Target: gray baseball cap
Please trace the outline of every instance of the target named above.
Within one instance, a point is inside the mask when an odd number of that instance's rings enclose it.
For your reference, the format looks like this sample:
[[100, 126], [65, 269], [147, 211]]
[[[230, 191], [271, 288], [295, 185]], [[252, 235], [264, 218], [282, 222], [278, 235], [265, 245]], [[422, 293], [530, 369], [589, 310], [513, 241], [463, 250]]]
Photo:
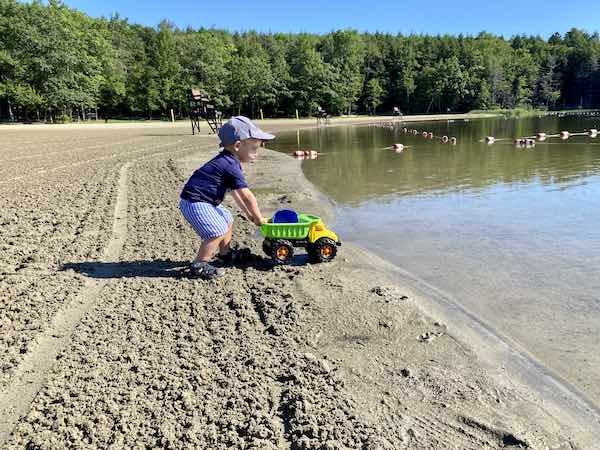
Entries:
[[232, 118], [222, 125], [218, 132], [222, 147], [233, 144], [237, 141], [240, 141], [251, 138], [268, 141], [275, 138], [274, 135], [264, 132], [254, 124], [251, 120], [244, 116], [237, 116]]

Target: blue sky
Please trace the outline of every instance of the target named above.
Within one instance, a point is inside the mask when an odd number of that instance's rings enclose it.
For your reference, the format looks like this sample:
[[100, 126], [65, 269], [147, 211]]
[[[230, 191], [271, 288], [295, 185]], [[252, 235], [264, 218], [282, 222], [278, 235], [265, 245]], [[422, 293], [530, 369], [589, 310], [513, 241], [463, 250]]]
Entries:
[[480, 30], [507, 36], [519, 34], [548, 36], [556, 31], [563, 33], [574, 27], [582, 28], [591, 32], [600, 30], [600, 16], [597, 9], [597, 0], [544, 0], [465, 0], [445, 1], [385, 0], [363, 1], [341, 0], [230, 0], [226, 2], [219, 0], [208, 2], [204, 0], [119, 0], [65, 0], [67, 5], [84, 11], [93, 16], [108, 16], [115, 11], [132, 22], [153, 26], [166, 17], [180, 27], [214, 27], [232, 30], [246, 30], [326, 33], [334, 29], [353, 28], [362, 31], [379, 31], [395, 33], [456, 34], [477, 34]]

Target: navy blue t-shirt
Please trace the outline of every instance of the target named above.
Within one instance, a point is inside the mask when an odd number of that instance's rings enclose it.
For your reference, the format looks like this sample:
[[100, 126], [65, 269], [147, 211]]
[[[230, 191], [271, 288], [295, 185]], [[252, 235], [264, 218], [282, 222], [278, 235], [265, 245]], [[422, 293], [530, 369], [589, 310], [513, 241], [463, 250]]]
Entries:
[[223, 150], [214, 158], [195, 171], [185, 185], [180, 197], [191, 202], [204, 202], [212, 204], [215, 206], [219, 205], [223, 200], [227, 190], [235, 190], [248, 187], [247, 183], [243, 174], [240, 162], [233, 154], [226, 150]]

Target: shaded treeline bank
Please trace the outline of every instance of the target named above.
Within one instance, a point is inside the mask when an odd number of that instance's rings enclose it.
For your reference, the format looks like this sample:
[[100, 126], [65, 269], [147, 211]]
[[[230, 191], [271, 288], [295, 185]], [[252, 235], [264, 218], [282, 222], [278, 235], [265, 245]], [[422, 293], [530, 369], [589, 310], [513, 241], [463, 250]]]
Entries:
[[12, 0], [0, 0], [0, 118], [4, 120], [69, 120], [88, 117], [96, 113], [102, 117], [165, 117], [172, 108], [179, 117], [186, 114], [186, 88], [196, 86], [204, 90], [225, 113], [243, 113], [257, 118], [260, 108], [266, 117], [291, 117], [298, 110], [301, 116], [313, 115], [319, 104], [332, 114], [386, 112], [397, 106], [405, 113], [461, 112], [477, 109], [504, 108], [600, 108], [600, 37], [575, 28], [564, 35], [556, 34], [547, 39], [523, 35], [508, 39], [484, 33], [474, 36], [442, 36], [367, 34], [349, 30], [336, 31], [325, 35], [297, 34], [232, 33], [213, 29], [179, 29], [165, 21], [155, 28], [132, 24], [120, 17], [92, 18], [57, 1], [22, 3]]

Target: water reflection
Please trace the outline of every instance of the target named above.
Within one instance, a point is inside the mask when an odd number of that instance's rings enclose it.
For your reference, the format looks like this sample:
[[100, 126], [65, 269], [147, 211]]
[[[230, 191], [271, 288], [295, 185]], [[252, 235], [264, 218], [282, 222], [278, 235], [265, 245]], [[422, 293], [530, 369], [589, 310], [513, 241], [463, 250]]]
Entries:
[[[577, 136], [567, 140], [549, 139], [528, 149], [515, 148], [512, 142], [515, 137], [534, 136], [538, 131], [553, 134], [565, 130], [576, 132], [600, 127], [598, 118], [550, 117], [515, 120], [474, 120], [469, 122], [406, 124], [394, 129], [363, 126], [301, 131], [278, 137], [274, 144], [282, 151], [291, 152], [299, 147], [316, 149], [322, 154], [316, 159], [302, 162], [305, 174], [318, 187], [337, 201], [335, 230], [346, 240], [359, 243], [449, 294], [501, 333], [510, 337], [600, 404], [600, 385], [596, 382], [600, 358], [600, 230], [600, 138]], [[457, 146], [402, 133], [403, 126], [434, 132], [435, 136], [457, 136]], [[398, 141], [407, 148], [399, 154], [388, 148]], [[488, 135], [499, 139], [489, 147], [483, 140]]]

